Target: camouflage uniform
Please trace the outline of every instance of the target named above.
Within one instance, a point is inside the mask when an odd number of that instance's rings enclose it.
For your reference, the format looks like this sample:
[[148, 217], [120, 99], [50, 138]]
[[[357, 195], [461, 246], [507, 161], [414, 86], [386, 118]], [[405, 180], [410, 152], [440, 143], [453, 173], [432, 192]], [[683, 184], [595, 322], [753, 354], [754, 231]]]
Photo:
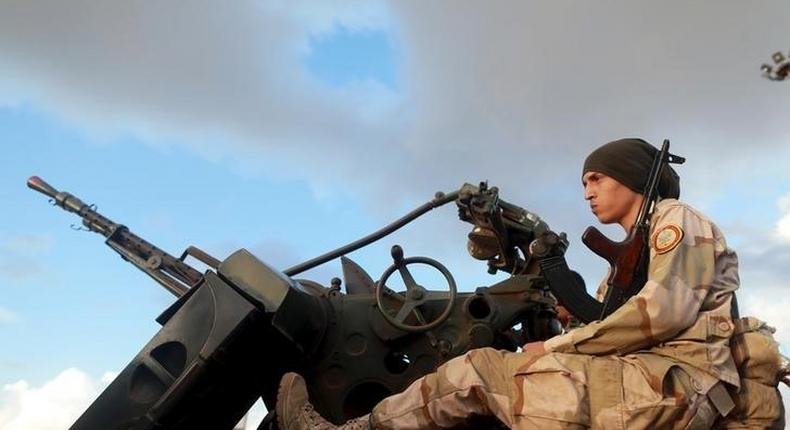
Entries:
[[736, 253], [727, 248], [723, 235], [705, 216], [677, 200], [665, 199], [658, 203], [651, 220], [651, 245], [648, 281], [640, 292], [607, 318], [573, 330], [544, 342], [547, 354], [539, 356], [486, 349], [475, 350], [447, 362], [434, 373], [419, 379], [402, 393], [388, 398], [377, 405], [370, 418], [376, 428], [399, 429], [449, 427], [460, 423], [472, 415], [494, 415], [511, 428], [523, 429], [582, 428], [632, 429], [645, 428], [710, 428], [728, 400], [722, 382], [738, 387], [739, 377], [728, 346], [734, 326], [731, 316], [731, 299], [739, 284]]

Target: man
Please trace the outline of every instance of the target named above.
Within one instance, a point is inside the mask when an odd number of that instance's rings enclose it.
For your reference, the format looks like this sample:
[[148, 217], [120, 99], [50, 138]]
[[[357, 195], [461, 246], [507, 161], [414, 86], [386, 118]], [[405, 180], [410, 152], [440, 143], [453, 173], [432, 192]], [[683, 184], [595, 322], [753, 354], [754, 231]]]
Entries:
[[[369, 415], [338, 427], [348, 429], [372, 428], [397, 429], [451, 427], [462, 423], [472, 415], [494, 415], [511, 429], [552, 429], [599, 428], [614, 429], [679, 428], [710, 428], [719, 415], [726, 415], [734, 406], [725, 386], [738, 387], [739, 377], [728, 345], [734, 327], [731, 315], [733, 293], [738, 287], [737, 259], [717, 227], [702, 214], [678, 200], [680, 183], [673, 169], [666, 165], [659, 186], [659, 199], [651, 218], [649, 278], [641, 291], [608, 317], [543, 342], [527, 343], [522, 354], [483, 348], [450, 360], [433, 373], [419, 379], [401, 393], [382, 400]], [[582, 183], [593, 214], [604, 224], [618, 223], [627, 233], [637, 219], [648, 174], [657, 149], [641, 139], [624, 139], [608, 143], [592, 152], [583, 165]], [[276, 411], [281, 429], [336, 428], [317, 415], [309, 404], [303, 380], [296, 374], [286, 374], [281, 383]]]

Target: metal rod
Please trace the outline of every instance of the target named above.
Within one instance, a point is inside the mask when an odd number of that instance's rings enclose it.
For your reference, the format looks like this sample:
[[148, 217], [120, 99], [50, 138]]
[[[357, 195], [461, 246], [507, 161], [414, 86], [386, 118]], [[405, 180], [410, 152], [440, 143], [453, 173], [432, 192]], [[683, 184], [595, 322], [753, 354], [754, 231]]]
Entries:
[[437, 193], [434, 199], [420, 206], [409, 213], [390, 224], [371, 234], [349, 244], [284, 270], [284, 273], [288, 276], [293, 276], [356, 250], [380, 239], [394, 232], [418, 217], [433, 209], [455, 200], [458, 196], [458, 190], [447, 194], [440, 192]]

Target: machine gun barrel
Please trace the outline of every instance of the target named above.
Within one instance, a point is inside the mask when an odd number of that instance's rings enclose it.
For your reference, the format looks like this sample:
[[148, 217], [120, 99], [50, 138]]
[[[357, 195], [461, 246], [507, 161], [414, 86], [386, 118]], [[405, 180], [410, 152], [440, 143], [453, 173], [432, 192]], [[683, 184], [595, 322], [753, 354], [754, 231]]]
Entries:
[[100, 234], [106, 237], [106, 244], [116, 251], [125, 259], [150, 276], [178, 298], [183, 295], [191, 288], [203, 281], [203, 275], [198, 271], [183, 261], [187, 255], [198, 255], [202, 256], [201, 260], [215, 268], [218, 260], [191, 246], [180, 258], [176, 258], [131, 232], [124, 225], [118, 224], [98, 213], [93, 205], [87, 205], [78, 198], [67, 192], [59, 191], [37, 176], [31, 176], [27, 182], [28, 187], [44, 194], [51, 198], [55, 205], [59, 206], [65, 210], [76, 214], [82, 218], [82, 224], [89, 230]]

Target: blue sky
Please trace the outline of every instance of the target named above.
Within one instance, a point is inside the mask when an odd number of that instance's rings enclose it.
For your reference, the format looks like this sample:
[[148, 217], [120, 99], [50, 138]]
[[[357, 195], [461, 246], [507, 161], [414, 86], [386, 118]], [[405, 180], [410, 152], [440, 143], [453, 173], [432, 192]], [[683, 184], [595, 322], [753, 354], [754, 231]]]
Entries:
[[310, 52], [305, 61], [305, 67], [316, 78], [330, 86], [341, 87], [358, 80], [372, 80], [377, 81], [393, 90], [397, 89], [397, 67], [398, 55], [390, 36], [387, 32], [381, 30], [353, 31], [342, 26], [338, 26], [328, 34], [313, 37], [310, 46]]
[[[58, 389], [61, 375], [83, 379], [87, 391], [97, 391], [103, 374], [119, 370], [159, 328], [153, 320], [173, 298], [103, 244], [101, 236], [68, 228], [79, 221], [24, 185], [33, 174], [98, 206], [101, 212], [174, 255], [193, 244], [220, 258], [243, 246], [277, 267], [286, 267], [367, 234], [442, 191], [485, 179], [500, 187], [504, 198], [538, 213], [554, 228], [576, 239], [593, 219], [581, 197], [578, 173], [583, 157], [598, 144], [624, 136], [642, 136], [656, 143], [671, 137], [674, 150], [690, 160], [680, 168], [684, 198], [714, 218], [741, 256], [742, 306], [775, 324], [784, 343], [790, 342], [790, 323], [785, 319], [790, 261], [790, 127], [790, 87], [762, 79], [758, 68], [775, 50], [788, 50], [785, 32], [790, 10], [782, 1], [767, 2], [760, 11], [734, 1], [687, 5], [621, 1], [599, 7], [560, 2], [504, 2], [486, 7], [461, 1], [454, 7], [378, 2], [237, 2], [219, 11], [198, 0], [181, 6], [79, 1], [67, 6], [55, 1], [0, 3], [0, 202], [0, 342], [0, 420], [12, 414], [21, 427], [30, 413], [15, 405], [24, 394], [39, 398]], [[453, 207], [432, 212], [394, 236], [351, 256], [377, 277], [389, 263], [389, 246], [400, 242], [409, 255], [428, 255], [445, 262], [465, 290], [497, 281], [464, 252], [467, 227], [458, 222]], [[593, 286], [605, 272], [605, 264], [574, 240], [568, 257]], [[340, 271], [335, 263], [305, 275], [325, 284]]]

